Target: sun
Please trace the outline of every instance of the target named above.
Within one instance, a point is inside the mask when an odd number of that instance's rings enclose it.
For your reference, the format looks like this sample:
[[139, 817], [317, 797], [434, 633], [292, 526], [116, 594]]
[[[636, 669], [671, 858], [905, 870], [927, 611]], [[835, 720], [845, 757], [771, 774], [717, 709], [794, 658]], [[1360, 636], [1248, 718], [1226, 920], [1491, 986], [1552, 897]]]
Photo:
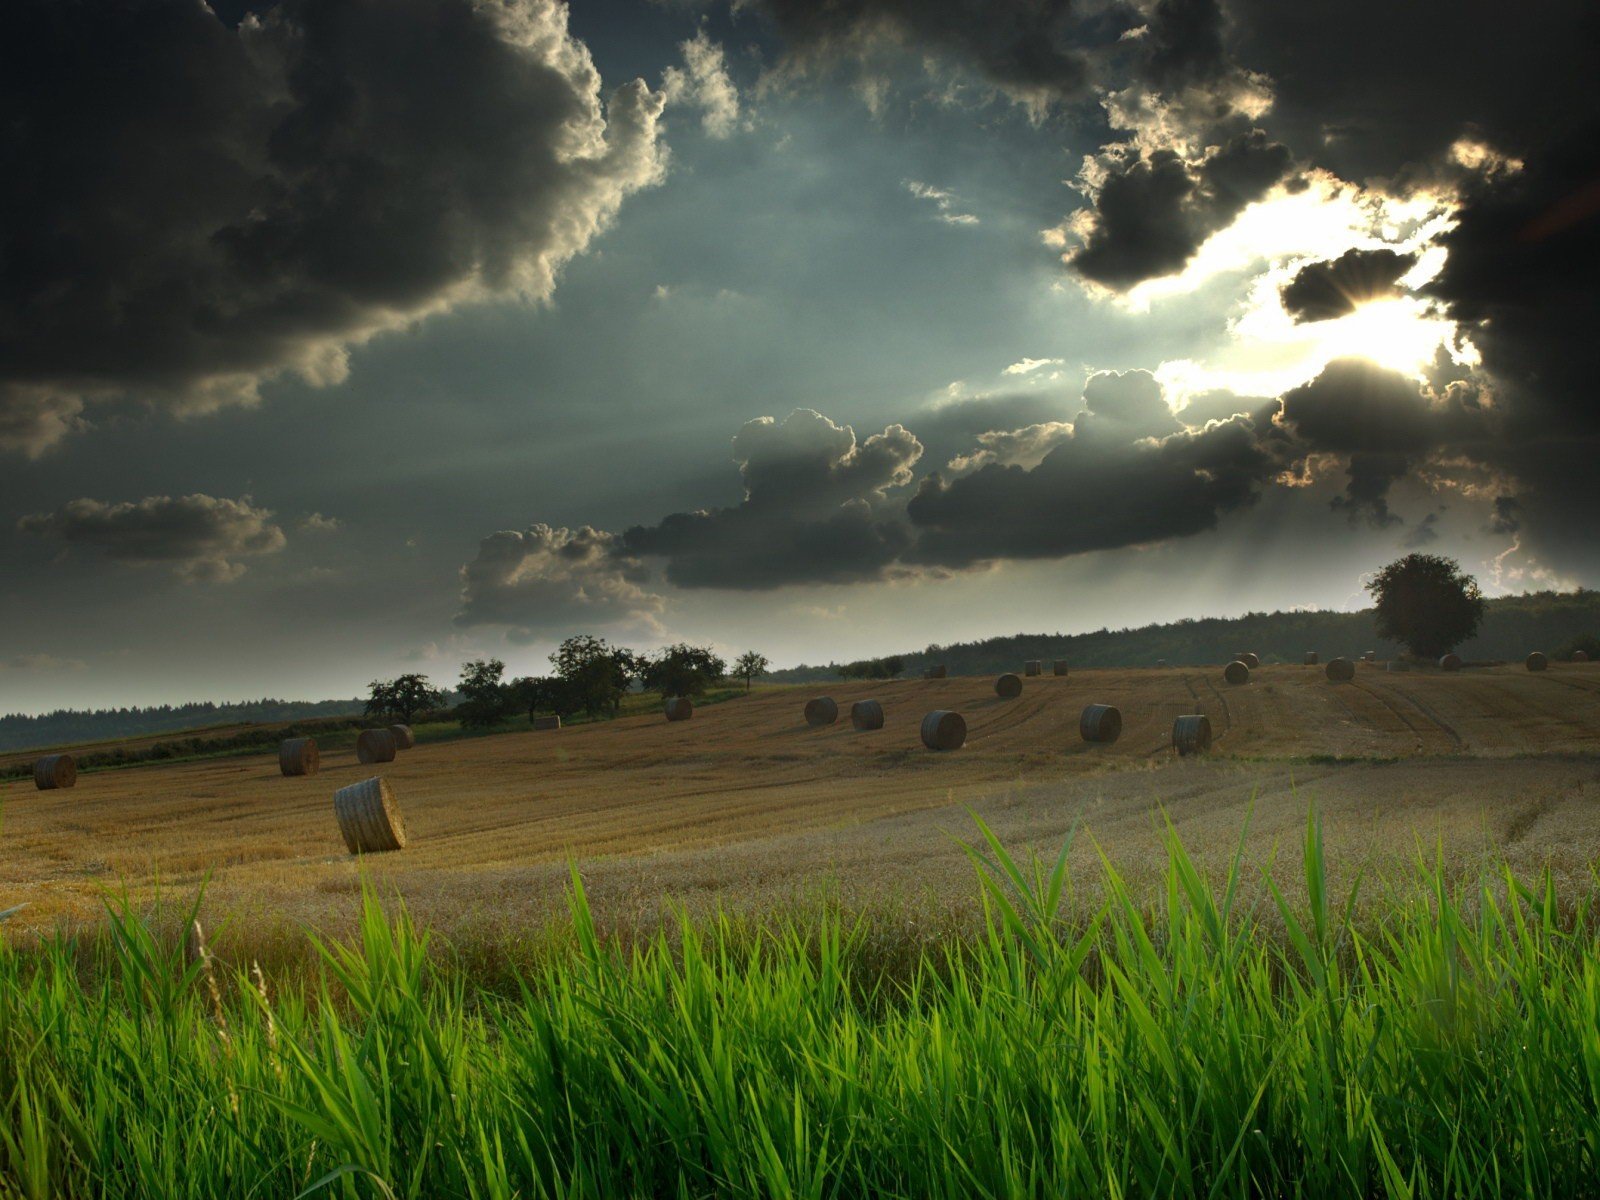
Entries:
[[1449, 346], [1455, 328], [1451, 321], [1433, 314], [1425, 303], [1412, 297], [1398, 296], [1364, 302], [1344, 317], [1299, 325], [1296, 329], [1306, 335], [1310, 356], [1325, 362], [1340, 358], [1361, 358], [1403, 374], [1417, 376], [1433, 361], [1440, 346]]

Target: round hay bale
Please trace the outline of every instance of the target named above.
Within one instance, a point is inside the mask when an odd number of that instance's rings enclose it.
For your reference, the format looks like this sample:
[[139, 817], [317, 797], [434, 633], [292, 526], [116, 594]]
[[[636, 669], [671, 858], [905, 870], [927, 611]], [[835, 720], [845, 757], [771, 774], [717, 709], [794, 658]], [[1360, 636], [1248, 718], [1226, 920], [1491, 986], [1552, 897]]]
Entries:
[[1243, 652], [1235, 656], [1235, 660], [1244, 664], [1249, 670], [1253, 671], [1260, 668], [1260, 659], [1254, 652]]
[[804, 719], [809, 726], [818, 727], [834, 724], [838, 718], [838, 704], [830, 697], [818, 697], [810, 700], [804, 705]]
[[389, 731], [394, 735], [397, 750], [407, 750], [414, 748], [416, 739], [412, 729], [407, 725], [397, 724], [389, 727]]
[[1410, 663], [1404, 660], [1398, 659], [1393, 659], [1388, 661], [1386, 668], [1388, 671], [1400, 673], [1405, 672], [1410, 672], [1412, 668]]
[[1021, 695], [1023, 685], [1020, 677], [1013, 673], [1006, 673], [998, 677], [995, 683], [995, 691], [999, 697], [1007, 699], [1015, 698]]
[[1208, 716], [1200, 714], [1178, 716], [1173, 723], [1172, 742], [1179, 755], [1184, 756], [1204, 753], [1209, 750], [1212, 742], [1212, 728]]
[[881, 729], [884, 725], [884, 712], [881, 702], [873, 699], [856, 701], [852, 706], [850, 712], [851, 723], [855, 729], [864, 731]]
[[386, 781], [380, 777], [374, 777], [338, 789], [334, 795], [334, 809], [341, 833], [351, 854], [369, 854], [403, 849], [408, 842], [405, 826], [392, 791]]
[[1224, 681], [1231, 685], [1242, 685], [1248, 683], [1250, 676], [1250, 668], [1243, 660], [1233, 660], [1224, 669]]
[[393, 733], [388, 729], [365, 729], [358, 734], [356, 745], [358, 761], [367, 765], [394, 761], [397, 751], [397, 743]]
[[1377, 660], [1376, 651], [1372, 650], [1368, 650], [1362, 654], [1362, 661], [1369, 663], [1375, 663]]
[[1054, 660], [1053, 665], [1053, 675], [1059, 677], [1066, 677], [1069, 673], [1069, 663], [1065, 660]]
[[666, 719], [670, 722], [681, 721], [691, 719], [693, 714], [693, 706], [690, 697], [669, 697], [665, 699], [664, 708]]
[[1165, 669], [1168, 667], [1168, 663], [1166, 659], [1158, 659], [1155, 666], [1159, 669]]
[[930, 670], [930, 678], [941, 680], [947, 678], [947, 667], [943, 664], [934, 666]]
[[537, 715], [532, 718], [532, 728], [537, 731], [549, 731], [562, 729], [561, 717], [557, 715]]
[[1102, 704], [1091, 704], [1083, 709], [1080, 718], [1080, 734], [1083, 740], [1090, 742], [1108, 744], [1115, 742], [1120, 736], [1122, 728], [1122, 718], [1119, 708]]
[[41, 757], [34, 763], [34, 777], [37, 790], [51, 790], [71, 788], [75, 786], [77, 774], [75, 759], [71, 754], [58, 754]]
[[1525, 661], [1526, 669], [1531, 672], [1541, 672], [1546, 670], [1548, 666], [1548, 657], [1542, 652], [1534, 651], [1529, 654]]
[[1328, 680], [1335, 683], [1350, 682], [1354, 677], [1355, 671], [1354, 666], [1348, 659], [1337, 657], [1328, 662], [1325, 669], [1325, 673]]
[[304, 737], [283, 740], [280, 744], [280, 771], [283, 776], [310, 776], [318, 773], [320, 765], [320, 756], [318, 746], [314, 738]]
[[931, 750], [944, 751], [959, 749], [964, 745], [967, 731], [965, 720], [959, 713], [947, 710], [933, 710], [926, 715], [921, 724], [920, 733], [923, 744]]
[[1024, 675], [1031, 677], [1042, 676], [1042, 660], [1030, 660], [1025, 662], [1024, 667]]
[[1455, 672], [1460, 670], [1462, 666], [1462, 660], [1459, 655], [1452, 653], [1448, 653], [1440, 658], [1438, 664], [1441, 670], [1448, 672]]
[[1589, 656], [1586, 651], [1580, 649], [1574, 651], [1571, 657], [1571, 661], [1578, 663], [1585, 663], [1589, 661]]
[[1310, 666], [1318, 665], [1319, 661], [1319, 655], [1317, 651], [1306, 651], [1304, 657], [1304, 664]]

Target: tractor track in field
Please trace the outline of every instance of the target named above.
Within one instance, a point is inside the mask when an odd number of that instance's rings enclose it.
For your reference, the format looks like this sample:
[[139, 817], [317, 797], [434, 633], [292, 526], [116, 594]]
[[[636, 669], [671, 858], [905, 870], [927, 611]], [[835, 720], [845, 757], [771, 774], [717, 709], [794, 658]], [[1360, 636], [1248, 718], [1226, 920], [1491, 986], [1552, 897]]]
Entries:
[[1454, 725], [1444, 719], [1430, 706], [1418, 699], [1408, 691], [1396, 690], [1396, 694], [1414, 707], [1446, 734], [1458, 748], [1466, 749], [1466, 742]]
[[1426, 732], [1444, 732], [1458, 748], [1464, 746], [1463, 740], [1455, 729], [1402, 693], [1395, 693], [1408, 701], [1429, 722], [1428, 726], [1420, 726], [1398, 706], [1369, 684], [1356, 680], [1352, 683], [1359, 691], [1375, 700], [1394, 715], [1409, 730], [1420, 738]]

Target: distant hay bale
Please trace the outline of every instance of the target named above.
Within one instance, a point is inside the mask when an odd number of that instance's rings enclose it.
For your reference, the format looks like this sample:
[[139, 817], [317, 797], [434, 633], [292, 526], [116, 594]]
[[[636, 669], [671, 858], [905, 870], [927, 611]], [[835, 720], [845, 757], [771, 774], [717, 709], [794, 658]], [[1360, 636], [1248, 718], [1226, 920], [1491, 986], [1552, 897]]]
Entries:
[[1462, 668], [1463, 662], [1459, 655], [1452, 653], [1448, 653], [1440, 658], [1438, 664], [1441, 670], [1448, 672], [1454, 672], [1458, 671]]
[[283, 776], [311, 776], [318, 773], [320, 765], [320, 756], [317, 743], [314, 738], [304, 737], [283, 740], [280, 744], [280, 771]]
[[397, 751], [397, 743], [393, 732], [388, 729], [365, 729], [358, 734], [356, 745], [358, 761], [363, 764], [385, 763], [394, 761]]
[[1024, 675], [1031, 677], [1042, 676], [1042, 660], [1027, 660], [1024, 665]]
[[414, 748], [416, 739], [410, 726], [402, 724], [397, 724], [389, 727], [389, 731], [394, 735], [397, 750], [407, 750]]
[[998, 696], [1008, 699], [1015, 698], [1021, 695], [1023, 685], [1020, 677], [1012, 673], [1006, 673], [998, 677], [995, 684], [995, 690]]
[[335, 814], [346, 845], [351, 854], [369, 854], [403, 849], [407, 843], [406, 829], [392, 791], [386, 781], [378, 776], [337, 789], [334, 795]]
[[1387, 664], [1386, 669], [1391, 672], [1410, 672], [1412, 668], [1410, 663], [1402, 659], [1390, 659]]
[[1571, 661], [1578, 663], [1585, 663], [1589, 661], [1589, 656], [1586, 651], [1580, 649], [1574, 651], [1571, 657]]
[[1231, 685], [1242, 685], [1248, 683], [1251, 673], [1250, 668], [1243, 660], [1234, 660], [1226, 665], [1223, 672], [1225, 682]]
[[940, 664], [929, 668], [929, 678], [941, 680], [947, 678], [947, 665]]
[[1065, 660], [1053, 660], [1053, 675], [1059, 677], [1066, 677], [1069, 673], [1069, 663]]
[[873, 699], [856, 701], [852, 706], [850, 712], [851, 723], [855, 729], [865, 731], [882, 729], [884, 725], [884, 712], [881, 702]]
[[838, 718], [838, 704], [830, 697], [818, 697], [810, 700], [804, 705], [804, 719], [809, 726], [817, 727], [835, 724]]
[[1351, 682], [1355, 674], [1354, 664], [1342, 657], [1336, 657], [1328, 662], [1325, 669], [1326, 676], [1329, 681], [1337, 683]]
[[1548, 666], [1548, 657], [1542, 652], [1534, 651], [1529, 654], [1525, 661], [1526, 669], [1531, 672], [1541, 672], [1546, 670]]
[[947, 710], [933, 710], [926, 715], [921, 724], [920, 733], [923, 744], [931, 750], [944, 751], [959, 749], [964, 745], [967, 729], [965, 720], [959, 713]]
[[1200, 714], [1178, 716], [1173, 723], [1172, 742], [1180, 756], [1200, 754], [1209, 751], [1212, 741], [1212, 728], [1208, 716]]
[[1319, 653], [1316, 651], [1306, 651], [1304, 657], [1304, 664], [1310, 666], [1318, 665], [1319, 661]]
[[71, 788], [75, 786], [77, 771], [74, 757], [70, 754], [58, 754], [41, 757], [34, 763], [34, 777], [37, 790], [51, 790]]
[[1168, 665], [1167, 659], [1157, 659], [1156, 665], [1158, 669], [1166, 669]]
[[688, 697], [669, 697], [665, 699], [664, 710], [666, 718], [669, 722], [681, 721], [691, 719], [693, 712], [692, 700]]
[[560, 715], [539, 715], [532, 718], [532, 728], [536, 731], [560, 730], [562, 726]]
[[1362, 661], [1369, 663], [1375, 663], [1377, 660], [1377, 655], [1375, 650], [1367, 650], [1362, 656]]
[[1080, 735], [1084, 741], [1106, 744], [1114, 743], [1120, 736], [1122, 729], [1122, 717], [1119, 709], [1113, 706], [1101, 704], [1091, 704], [1083, 709], [1080, 718]]
[[1252, 652], [1242, 652], [1236, 656], [1234, 660], [1244, 664], [1249, 670], [1253, 671], [1260, 668], [1260, 660], [1258, 655]]

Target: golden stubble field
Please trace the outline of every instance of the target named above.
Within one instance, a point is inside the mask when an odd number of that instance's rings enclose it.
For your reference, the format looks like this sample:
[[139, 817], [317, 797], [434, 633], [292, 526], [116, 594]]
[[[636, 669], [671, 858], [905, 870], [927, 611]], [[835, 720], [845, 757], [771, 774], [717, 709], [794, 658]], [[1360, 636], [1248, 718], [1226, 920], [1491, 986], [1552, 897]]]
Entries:
[[[1549, 866], [1565, 889], [1590, 888], [1600, 851], [1600, 666], [1557, 665], [1537, 676], [1517, 667], [1395, 674], [1364, 664], [1352, 685], [1329, 685], [1320, 668], [1265, 666], [1243, 688], [1223, 685], [1219, 669], [1092, 671], [1026, 680], [1020, 699], [998, 700], [989, 677], [759, 690], [755, 696], [701, 709], [685, 724], [654, 718], [421, 745], [382, 767], [360, 767], [351, 751], [329, 752], [317, 777], [283, 778], [272, 755], [84, 774], [73, 791], [37, 792], [30, 782], [0, 785], [0, 907], [28, 902], [11, 928], [40, 931], [95, 918], [109, 889], [189, 895], [208, 871], [207, 913], [246, 929], [268, 923], [342, 927], [356, 908], [360, 868], [344, 851], [330, 804], [335, 788], [379, 772], [393, 785], [413, 839], [407, 851], [365, 860], [380, 889], [399, 891], [421, 919], [446, 929], [534, 924], [562, 908], [569, 860], [578, 862], [599, 912], [618, 923], [658, 917], [666, 903], [763, 907], [825, 896], [853, 905], [971, 906], [973, 877], [956, 839], [973, 837], [968, 806], [1010, 842], [1051, 854], [1076, 826], [1075, 866], [1093, 877], [1102, 852], [1138, 885], [1159, 877], [1166, 818], [1208, 870], [1223, 868], [1250, 813], [1246, 858], [1253, 873], [1277, 856], [1292, 873], [1309, 804], [1319, 805], [1337, 875], [1372, 874], [1439, 851], [1466, 872], [1495, 852], [1525, 871]], [[939, 755], [920, 746], [918, 723], [934, 707], [961, 710], [970, 728], [965, 749]], [[1206, 712], [1218, 737], [1207, 760], [1175, 760], [1169, 742], [1174, 716]], [[1105, 748], [1079, 740], [1078, 714], [1087, 702], [1116, 703], [1125, 715], [1121, 741]], [[869, 696], [885, 703], [886, 728], [858, 733], [848, 724], [848, 704]], [[825, 692], [841, 703], [839, 724], [812, 730], [800, 715], [805, 699]]]

